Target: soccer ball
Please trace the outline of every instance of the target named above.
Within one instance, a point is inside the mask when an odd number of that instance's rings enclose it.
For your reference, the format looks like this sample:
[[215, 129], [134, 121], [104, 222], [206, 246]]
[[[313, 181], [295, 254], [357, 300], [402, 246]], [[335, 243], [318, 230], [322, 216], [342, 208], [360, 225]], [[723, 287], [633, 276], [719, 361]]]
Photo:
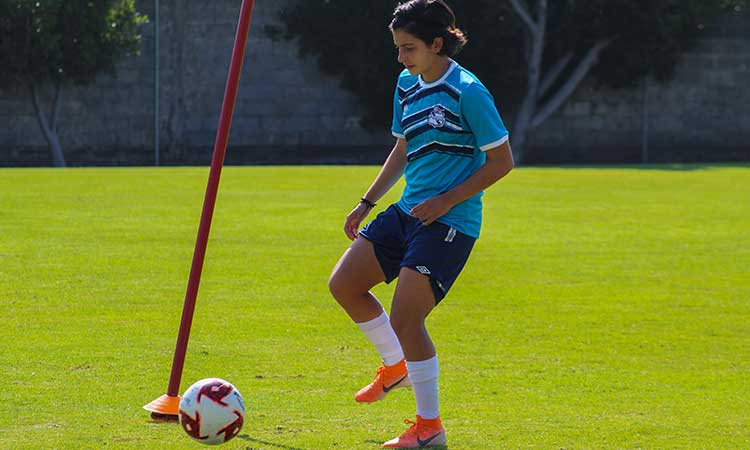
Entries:
[[225, 380], [217, 378], [210, 378], [198, 381], [188, 388], [182, 397], [179, 406], [179, 421], [182, 427], [189, 436], [200, 443], [211, 445], [221, 444], [228, 441], [237, 436], [243, 425], [245, 416], [245, 408], [243, 398], [235, 386]]

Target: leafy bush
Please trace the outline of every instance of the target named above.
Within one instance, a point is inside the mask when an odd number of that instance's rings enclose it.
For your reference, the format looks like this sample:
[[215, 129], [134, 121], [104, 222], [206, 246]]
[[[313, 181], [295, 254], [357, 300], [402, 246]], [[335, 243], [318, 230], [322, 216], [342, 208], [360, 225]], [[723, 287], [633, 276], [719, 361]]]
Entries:
[[[668, 80], [673, 74], [679, 55], [695, 38], [713, 16], [728, 7], [737, 5], [742, 0], [545, 0], [547, 10], [543, 70], [547, 71], [566, 55], [572, 55], [571, 62], [559, 76], [557, 87], [565, 82], [566, 76], [575, 70], [577, 61], [597, 42], [609, 42], [591, 72], [599, 82], [612, 87], [632, 87], [648, 74], [659, 80]], [[279, 25], [267, 27], [266, 33], [274, 39], [296, 40], [301, 55], [316, 57], [322, 71], [340, 79], [342, 87], [356, 94], [364, 103], [363, 126], [380, 127], [390, 125], [392, 96], [397, 74], [401, 70], [387, 25], [398, 1], [342, 0], [292, 0], [278, 15]], [[530, 35], [509, 0], [448, 0], [457, 15], [458, 25], [469, 35], [469, 43], [456, 59], [479, 77], [494, 95], [499, 106], [506, 110], [515, 110], [526, 94], [528, 54]], [[543, 0], [519, 0], [533, 18]], [[553, 88], [547, 92], [548, 97], [556, 94]]]
[[[267, 27], [266, 33], [275, 39], [296, 40], [301, 55], [316, 57], [322, 71], [339, 79], [342, 87], [356, 94], [364, 103], [362, 125], [368, 128], [390, 126], [393, 94], [397, 76], [403, 68], [397, 61], [397, 54], [388, 25], [397, 1], [311, 0], [293, 1], [279, 13], [279, 27]], [[522, 50], [507, 44], [521, 31], [510, 10], [503, 2], [484, 0], [452, 1], [459, 25], [469, 36], [469, 44], [456, 58], [463, 65], [474, 72], [496, 95], [499, 104], [504, 105], [514, 93], [506, 88], [517, 85], [523, 81]]]

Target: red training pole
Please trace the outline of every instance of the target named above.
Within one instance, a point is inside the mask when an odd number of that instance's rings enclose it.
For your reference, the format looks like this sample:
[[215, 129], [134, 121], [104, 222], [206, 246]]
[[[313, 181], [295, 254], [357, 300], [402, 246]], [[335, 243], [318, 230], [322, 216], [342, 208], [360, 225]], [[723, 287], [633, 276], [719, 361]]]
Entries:
[[235, 40], [215, 142], [211, 166], [192, 263], [177, 342], [168, 387], [166, 394], [143, 407], [152, 412], [153, 418], [173, 419], [177, 417], [179, 404], [179, 389], [200, 280], [205, 256], [208, 238], [222, 169], [224, 161], [245, 51], [252, 15], [254, 0], [243, 0]]

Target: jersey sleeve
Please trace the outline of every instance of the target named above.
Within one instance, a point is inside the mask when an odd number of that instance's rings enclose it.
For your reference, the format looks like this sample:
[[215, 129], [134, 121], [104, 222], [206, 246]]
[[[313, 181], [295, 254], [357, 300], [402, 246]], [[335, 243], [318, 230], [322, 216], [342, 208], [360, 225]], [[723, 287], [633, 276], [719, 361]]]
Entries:
[[398, 82], [394, 93], [393, 106], [393, 118], [392, 125], [391, 129], [392, 133], [396, 138], [405, 139], [404, 131], [402, 127], [403, 109], [400, 100]]
[[500, 116], [494, 103], [494, 100], [489, 92], [485, 87], [478, 83], [471, 83], [462, 93], [460, 101], [461, 112], [465, 123], [474, 135], [478, 146], [482, 151], [486, 151], [503, 144], [509, 140], [509, 133]]

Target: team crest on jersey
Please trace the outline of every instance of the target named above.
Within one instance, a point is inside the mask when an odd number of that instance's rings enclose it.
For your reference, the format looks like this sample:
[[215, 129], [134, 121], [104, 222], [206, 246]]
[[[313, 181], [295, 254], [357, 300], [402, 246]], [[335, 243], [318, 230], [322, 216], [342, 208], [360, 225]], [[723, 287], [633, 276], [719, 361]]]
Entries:
[[440, 106], [436, 105], [432, 110], [429, 116], [428, 120], [428, 124], [434, 128], [440, 128], [444, 126], [446, 121], [445, 114], [444, 110]]

